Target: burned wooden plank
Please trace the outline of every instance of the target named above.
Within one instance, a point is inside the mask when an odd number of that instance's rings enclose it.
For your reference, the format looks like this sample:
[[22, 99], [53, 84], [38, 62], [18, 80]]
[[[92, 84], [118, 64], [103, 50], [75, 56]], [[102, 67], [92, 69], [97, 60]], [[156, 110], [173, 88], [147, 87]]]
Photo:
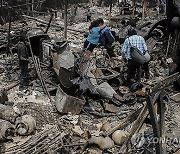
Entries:
[[158, 139], [158, 142], [156, 144], [156, 154], [161, 154], [162, 150], [162, 146], [160, 140], [161, 135], [160, 134], [160, 130], [157, 119], [157, 115], [155, 110], [154, 108], [154, 104], [151, 96], [148, 96], [147, 98], [147, 102], [149, 110], [150, 117], [152, 126], [153, 127], [154, 137]]
[[180, 93], [178, 93], [170, 97], [172, 100], [179, 103], [180, 101]]
[[136, 111], [130, 115], [126, 118], [122, 120], [119, 124], [106, 132], [105, 131], [105, 135], [110, 135], [116, 131], [116, 130], [121, 129], [128, 125], [137, 119], [138, 116], [141, 111], [141, 109], [140, 109]]
[[[158, 105], [159, 104], [160, 118], [160, 134], [162, 139], [166, 138], [165, 137], [165, 105], [163, 101], [164, 92], [163, 94], [163, 91], [160, 95], [159, 101]], [[162, 143], [162, 152], [165, 153], [166, 151], [166, 143]]]
[[[131, 130], [127, 139], [122, 146], [120, 150], [121, 153], [126, 153], [127, 147], [127, 145], [133, 135], [138, 132], [144, 122], [144, 121], [147, 117], [149, 112], [148, 111], [148, 103], [146, 103], [140, 113], [139, 113], [137, 118], [134, 124], [133, 125]], [[160, 93], [161, 92], [158, 92], [151, 101], [152, 101], [152, 104], [154, 104], [158, 97], [159, 97]]]

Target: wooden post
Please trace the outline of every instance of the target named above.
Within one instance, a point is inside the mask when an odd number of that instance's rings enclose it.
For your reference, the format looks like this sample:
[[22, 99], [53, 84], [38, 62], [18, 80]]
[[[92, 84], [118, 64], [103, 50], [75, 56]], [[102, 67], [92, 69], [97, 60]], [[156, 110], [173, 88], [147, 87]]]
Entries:
[[133, 8], [132, 17], [133, 19], [135, 15], [136, 5], [136, 0], [133, 0]]
[[26, 6], [28, 13], [26, 14], [30, 15], [30, 5], [28, 4], [29, 2], [29, 0], [26, 0]]
[[146, 0], [142, 0], [143, 7], [142, 10], [142, 23], [144, 21], [145, 17], [146, 4]]
[[[32, 0], [32, 6], [31, 6], [31, 11], [33, 12], [34, 11], [34, 0]], [[32, 13], [32, 14], [34, 14]]]
[[109, 17], [109, 26], [111, 23], [111, 19], [112, 7], [112, 0], [110, 2], [110, 4]]
[[111, 16], [112, 8], [112, 0], [110, 2], [110, 14]]
[[65, 0], [64, 7], [64, 40], [67, 40], [67, 14], [68, 4], [68, 0]]
[[11, 24], [11, 11], [12, 10], [8, 9], [8, 15], [9, 21], [8, 34], [8, 39], [7, 52], [6, 51], [7, 55], [10, 53], [10, 38]]
[[50, 27], [54, 14], [54, 12], [51, 12], [51, 16], [47, 27], [45, 33], [47, 34], [48, 31]]

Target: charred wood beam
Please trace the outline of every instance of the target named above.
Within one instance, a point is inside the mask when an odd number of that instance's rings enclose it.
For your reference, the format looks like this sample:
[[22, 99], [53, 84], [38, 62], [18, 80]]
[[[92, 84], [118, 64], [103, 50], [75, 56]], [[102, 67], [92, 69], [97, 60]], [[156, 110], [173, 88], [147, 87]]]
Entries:
[[[159, 108], [160, 112], [159, 110], [160, 114], [160, 134], [163, 139], [165, 136], [165, 105], [163, 101], [163, 98], [164, 94], [162, 91], [159, 98]], [[166, 143], [162, 143], [162, 150], [164, 154], [166, 150]]]
[[67, 38], [67, 14], [68, 4], [68, 0], [67, 0], [64, 5], [64, 40], [68, 39]]
[[50, 27], [54, 14], [55, 13], [51, 13], [51, 15], [47, 28], [45, 32], [47, 34], [48, 31]]
[[155, 143], [156, 149], [156, 154], [161, 154], [162, 152], [162, 145], [160, 140], [161, 140], [160, 128], [158, 124], [157, 115], [157, 114], [154, 107], [154, 103], [151, 96], [149, 95], [148, 94], [147, 101], [147, 102], [149, 110], [150, 117], [153, 130], [154, 133], [154, 137], [158, 139], [158, 141], [159, 142]]
[[44, 91], [47, 95], [53, 107], [55, 108], [55, 105], [54, 105], [51, 97], [48, 90], [43, 77], [41, 71], [42, 73], [41, 69], [40, 62], [38, 58], [34, 56], [32, 49], [31, 42], [30, 44], [30, 39], [28, 36], [28, 40], [31, 54], [34, 64], [36, 71], [38, 75], [39, 80], [40, 79], [42, 87]]
[[19, 81], [15, 82], [13, 82], [13, 83], [5, 87], [4, 88], [5, 91], [9, 91], [11, 89], [15, 87], [19, 84]]
[[121, 129], [126, 126], [130, 123], [131, 123], [136, 120], [138, 116], [141, 111], [141, 109], [140, 109], [136, 111], [123, 120], [116, 126], [112, 128], [106, 132], [105, 131], [105, 135], [107, 135], [108, 136], [113, 134], [116, 130]]
[[9, 9], [8, 12], [9, 22], [8, 35], [8, 42], [7, 49], [8, 47], [7, 52], [7, 56], [10, 52], [10, 38], [11, 24], [11, 9]]
[[10, 8], [16, 8], [29, 5], [41, 3], [45, 2], [47, 0], [43, 0], [41, 1], [34, 2], [32, 3], [28, 3], [20, 5], [12, 6], [7, 6]]
[[[40, 19], [25, 15], [22, 16], [25, 17], [25, 18], [39, 22], [45, 25], [48, 25], [48, 22]], [[76, 32], [81, 33], [86, 33], [86, 31], [79, 30], [67, 28], [68, 31]], [[52, 24], [50, 25], [57, 28], [61, 28], [63, 30], [64, 29], [63, 25], [56, 24]]]
[[159, 82], [155, 83], [153, 83], [153, 84], [148, 86], [147, 89], [148, 92], [148, 88], [150, 92], [156, 92], [160, 90], [162, 90], [168, 87], [174, 83], [175, 81], [180, 80], [180, 73], [178, 72], [176, 73], [175, 73], [167, 77], [163, 80]]
[[[126, 153], [127, 149], [127, 146], [132, 136], [139, 131], [141, 127], [144, 122], [144, 121], [147, 117], [149, 112], [148, 111], [148, 101], [144, 106], [140, 113], [139, 114], [135, 122], [132, 127], [132, 128], [128, 137], [123, 144], [120, 150], [120, 153]], [[153, 104], [153, 107], [155, 103], [160, 94], [160, 90], [159, 92], [157, 92], [151, 100], [151, 104]]]

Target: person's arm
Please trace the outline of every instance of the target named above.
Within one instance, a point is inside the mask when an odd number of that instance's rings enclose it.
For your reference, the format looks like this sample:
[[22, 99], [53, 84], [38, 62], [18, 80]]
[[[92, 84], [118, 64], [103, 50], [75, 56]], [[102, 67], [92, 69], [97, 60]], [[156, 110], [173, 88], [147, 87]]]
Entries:
[[28, 62], [30, 62], [29, 58], [27, 59], [22, 56], [20, 56], [20, 60], [26, 62], [30, 63]]
[[112, 36], [108, 30], [105, 32], [105, 34], [108, 40], [109, 44], [112, 44], [115, 40], [113, 36], [112, 38]]
[[128, 48], [127, 43], [127, 39], [126, 39], [121, 50], [122, 57], [125, 59], [127, 59], [126, 54]]
[[143, 45], [144, 51], [148, 51], [148, 50], [144, 37], [142, 41], [143, 43]]
[[27, 52], [25, 47], [21, 45], [18, 50], [20, 51], [18, 51], [20, 55], [20, 57], [19, 57], [21, 61], [28, 62], [26, 63], [30, 62], [29, 58], [25, 58], [26, 56], [26, 52]]
[[89, 32], [93, 27], [94, 25], [92, 23], [89, 27]]

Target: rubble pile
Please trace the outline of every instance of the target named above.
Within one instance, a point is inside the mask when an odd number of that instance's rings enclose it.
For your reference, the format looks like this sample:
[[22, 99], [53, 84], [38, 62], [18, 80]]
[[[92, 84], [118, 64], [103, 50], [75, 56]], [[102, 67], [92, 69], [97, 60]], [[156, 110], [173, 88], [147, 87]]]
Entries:
[[[84, 40], [83, 34], [77, 31], [68, 30], [68, 42], [61, 40], [63, 33], [61, 28], [55, 28], [51, 27], [47, 34], [43, 33], [47, 26], [35, 24], [32, 20], [25, 23], [14, 23], [12, 36], [17, 40], [19, 31], [23, 25], [28, 31], [28, 43], [30, 47], [32, 62], [29, 74], [30, 74], [32, 85], [24, 89], [19, 89], [18, 83], [19, 71], [17, 52], [10, 55], [1, 53], [0, 68], [0, 81], [1, 85], [0, 96], [0, 153], [5, 153], [9, 154], [18, 153], [33, 154], [60, 153], [67, 154], [71, 153], [76, 154], [87, 154], [91, 153], [96, 154], [109, 153], [107, 154], [126, 153], [156, 153], [159, 146], [158, 142], [159, 138], [163, 137], [169, 140], [164, 142], [162, 149], [166, 146], [167, 152], [171, 153], [175, 152], [179, 149], [178, 144], [177, 135], [180, 129], [178, 122], [180, 120], [179, 107], [179, 94], [172, 85], [180, 77], [180, 73], [175, 73], [176, 65], [172, 58], [166, 52], [168, 38], [162, 28], [154, 27], [157, 23], [153, 21], [146, 23], [139, 28], [137, 32], [144, 34], [152, 58], [150, 64], [150, 78], [146, 80], [143, 76], [140, 82], [135, 82], [130, 85], [126, 82], [127, 72], [127, 64], [123, 59], [120, 53], [122, 44], [117, 41], [113, 44], [115, 49], [116, 57], [109, 57], [105, 48], [101, 47], [96, 47], [88, 62], [83, 56], [81, 48]], [[88, 29], [88, 24], [80, 23], [68, 27], [69, 29], [78, 30], [84, 28], [83, 30]], [[92, 11], [105, 15], [106, 9], [100, 9], [93, 6]], [[0, 31], [7, 39], [7, 29], [3, 27]], [[119, 13], [117, 7], [114, 15]], [[156, 32], [157, 36], [150, 32]]]

